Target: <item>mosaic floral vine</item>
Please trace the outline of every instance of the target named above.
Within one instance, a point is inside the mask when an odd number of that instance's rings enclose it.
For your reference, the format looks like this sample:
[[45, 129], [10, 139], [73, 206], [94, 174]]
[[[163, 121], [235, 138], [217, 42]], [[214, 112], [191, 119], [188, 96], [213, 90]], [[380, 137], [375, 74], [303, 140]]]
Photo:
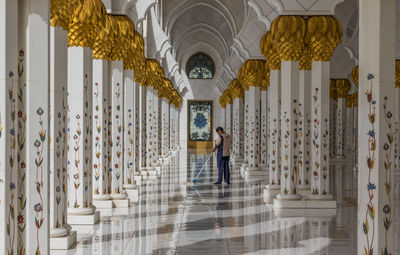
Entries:
[[94, 177], [95, 181], [93, 189], [93, 193], [97, 195], [100, 194], [100, 180], [101, 176], [100, 172], [103, 168], [102, 161], [103, 154], [102, 156], [102, 124], [99, 113], [100, 115], [104, 109], [100, 109], [100, 90], [99, 85], [96, 81], [94, 88], [94, 93], [93, 93], [95, 101], [94, 113], [95, 111], [94, 118], [95, 132], [94, 139], [95, 137], [94, 146], [94, 153], [95, 157], [93, 161]]
[[132, 109], [128, 109], [128, 125], [127, 130], [129, 146], [127, 146], [127, 157], [128, 155], [126, 166], [128, 170], [128, 174], [129, 174], [127, 178], [128, 182], [128, 184], [132, 184], [133, 180], [134, 168], [134, 162], [133, 157], [134, 149], [134, 142], [133, 127], [134, 129], [133, 122], [133, 113]]
[[281, 181], [284, 187], [283, 194], [287, 195], [289, 192], [288, 188], [291, 176], [290, 178], [289, 173], [290, 175], [289, 166], [289, 152], [290, 134], [291, 136], [290, 127], [290, 121], [288, 117], [288, 113], [284, 112], [282, 116], [283, 127], [284, 127], [282, 131], [283, 133], [282, 146], [283, 152], [282, 150], [283, 156], [282, 164], [283, 174], [284, 179], [282, 180]]
[[75, 201], [73, 205], [73, 208], [80, 208], [80, 206], [78, 202], [78, 191], [81, 185], [81, 171], [80, 167], [81, 161], [80, 157], [81, 143], [81, 137], [82, 133], [81, 126], [81, 120], [80, 122], [81, 117], [78, 113], [75, 117], [76, 121], [76, 128], [75, 133], [73, 136], [74, 161], [73, 163], [75, 168], [75, 170], [73, 175], [74, 183], [74, 187]]
[[[312, 141], [314, 149], [314, 153], [313, 158], [318, 159], [320, 154], [320, 142], [319, 144], [320, 136], [319, 128], [320, 126], [320, 121], [319, 110], [320, 106], [318, 102], [319, 88], [315, 88], [313, 98], [314, 107], [313, 111], [315, 116], [313, 120], [313, 124], [314, 130], [312, 136]], [[320, 177], [320, 163], [316, 160], [314, 160], [313, 171], [313, 178], [314, 180], [312, 188], [312, 194], [316, 195], [319, 194], [319, 189], [317, 183]]]
[[115, 154], [116, 158], [113, 161], [114, 164], [113, 169], [115, 177], [115, 188], [113, 193], [118, 194], [123, 191], [121, 190], [120, 189], [120, 184], [122, 161], [122, 157], [121, 159], [122, 153], [122, 134], [123, 128], [120, 114], [121, 112], [121, 90], [120, 83], [117, 83], [116, 86], [115, 96], [117, 104], [115, 106], [115, 122], [114, 124], [117, 130], [115, 143], [114, 141], [113, 143], [113, 147], [115, 144]]
[[39, 203], [35, 204], [33, 209], [35, 212], [35, 223], [37, 231], [36, 236], [36, 244], [37, 242], [36, 254], [39, 255], [41, 254], [40, 245], [40, 230], [43, 225], [44, 219], [44, 209], [47, 208], [44, 204], [44, 199], [42, 194], [44, 185], [43, 179], [45, 174], [43, 166], [44, 157], [44, 153], [46, 137], [46, 130], [43, 124], [43, 117], [44, 111], [42, 108], [38, 108], [36, 112], [38, 116], [39, 120], [38, 122], [40, 126], [39, 137], [33, 144], [36, 148], [36, 152], [35, 165], [36, 166], [35, 173], [36, 177], [35, 181], [36, 185], [36, 191], [39, 197]]
[[89, 105], [91, 105], [91, 102], [89, 102], [89, 98], [91, 98], [91, 90], [89, 86], [89, 81], [88, 76], [89, 75], [85, 74], [84, 85], [84, 93], [85, 97], [84, 108], [84, 114], [85, 120], [90, 120], [88, 121], [82, 120], [82, 124], [87, 124], [83, 127], [85, 134], [83, 141], [83, 152], [84, 162], [82, 172], [83, 172], [83, 176], [82, 180], [84, 185], [85, 194], [84, 203], [84, 207], [87, 207], [88, 201], [90, 201], [89, 196], [90, 196], [88, 190], [91, 183], [93, 179], [88, 177], [91, 176], [92, 170], [92, 162], [91, 164], [92, 159], [91, 148], [92, 144], [90, 140], [92, 136], [92, 130], [91, 126], [92, 120], [91, 109], [89, 109]]
[[387, 131], [386, 140], [383, 146], [384, 154], [384, 159], [385, 179], [384, 186], [387, 199], [387, 203], [382, 207], [383, 214], [382, 218], [385, 231], [385, 247], [382, 254], [386, 255], [387, 254], [392, 254], [388, 250], [388, 237], [392, 224], [392, 201], [391, 197], [392, 187], [392, 181], [393, 147], [395, 133], [393, 125], [393, 115], [389, 108], [387, 101], [389, 97], [385, 96], [383, 105], [385, 121], [387, 127]]
[[6, 226], [7, 230], [8, 242], [8, 254], [11, 255], [14, 253], [15, 242], [16, 236], [16, 224], [15, 217], [16, 213], [15, 202], [15, 197], [16, 181], [14, 178], [14, 173], [16, 160], [16, 154], [17, 148], [15, 120], [16, 118], [16, 109], [17, 105], [16, 100], [14, 96], [14, 80], [13, 82], [14, 73], [10, 71], [9, 74], [9, 78], [11, 81], [11, 86], [8, 90], [8, 100], [10, 112], [11, 127], [8, 133], [10, 135], [8, 148], [9, 152], [9, 168], [10, 166], [9, 175], [9, 201], [7, 217]]
[[[366, 207], [365, 216], [363, 222], [363, 231], [366, 236], [366, 245], [364, 245], [364, 254], [367, 255], [373, 254], [373, 245], [375, 237], [375, 205], [373, 200], [375, 195], [376, 185], [372, 180], [371, 176], [375, 165], [375, 159], [376, 145], [377, 143], [375, 133], [376, 111], [376, 102], [373, 96], [373, 81], [374, 77], [373, 74], [369, 74], [367, 78], [370, 82], [370, 89], [365, 92], [367, 98], [368, 106], [368, 118], [370, 125], [369, 130], [367, 134], [368, 140], [368, 154], [366, 162], [368, 169], [368, 173], [367, 190], [369, 198]], [[372, 234], [370, 234], [370, 227], [369, 218], [372, 222]]]

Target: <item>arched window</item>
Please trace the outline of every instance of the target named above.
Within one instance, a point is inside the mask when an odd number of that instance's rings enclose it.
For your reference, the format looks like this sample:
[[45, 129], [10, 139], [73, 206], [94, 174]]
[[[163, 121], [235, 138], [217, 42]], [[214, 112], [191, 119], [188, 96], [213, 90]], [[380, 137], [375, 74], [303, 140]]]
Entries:
[[186, 67], [186, 72], [189, 78], [192, 79], [212, 79], [215, 73], [215, 66], [214, 62], [210, 56], [202, 52], [200, 52], [191, 56], [188, 61]]

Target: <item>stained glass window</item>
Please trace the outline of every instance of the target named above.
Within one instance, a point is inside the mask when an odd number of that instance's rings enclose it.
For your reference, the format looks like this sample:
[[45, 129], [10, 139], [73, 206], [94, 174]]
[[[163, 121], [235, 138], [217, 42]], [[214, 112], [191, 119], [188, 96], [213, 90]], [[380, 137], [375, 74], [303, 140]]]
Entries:
[[212, 79], [214, 75], [215, 71], [215, 66], [214, 62], [211, 58], [211, 57], [206, 54], [202, 52], [199, 52], [190, 57], [187, 63], [186, 70], [187, 74], [190, 79]]

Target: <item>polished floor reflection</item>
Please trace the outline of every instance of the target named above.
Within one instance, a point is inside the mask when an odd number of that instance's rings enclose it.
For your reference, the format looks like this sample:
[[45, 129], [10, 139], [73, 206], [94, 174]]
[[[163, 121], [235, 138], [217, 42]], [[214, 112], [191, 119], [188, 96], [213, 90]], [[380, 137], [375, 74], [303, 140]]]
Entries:
[[[72, 226], [78, 233], [79, 243], [70, 251], [52, 251], [53, 254], [208, 254], [356, 254], [356, 227], [357, 221], [356, 190], [357, 182], [354, 171], [344, 166], [337, 166], [332, 173], [331, 185], [338, 202], [338, 210], [284, 211], [277, 212], [263, 202], [263, 189], [267, 181], [257, 179], [247, 180], [241, 177], [239, 168], [234, 167], [231, 171], [231, 185], [213, 186], [217, 173], [216, 162], [210, 161], [195, 185], [189, 184], [207, 159], [207, 155], [196, 155], [183, 152], [172, 158], [169, 165], [163, 166], [159, 179], [146, 181], [140, 190], [140, 202], [127, 209], [119, 208], [101, 211], [101, 222], [95, 226]], [[396, 221], [396, 238], [400, 241], [400, 223]], [[400, 211], [399, 202], [395, 210]], [[396, 254], [400, 254], [398, 246]]]

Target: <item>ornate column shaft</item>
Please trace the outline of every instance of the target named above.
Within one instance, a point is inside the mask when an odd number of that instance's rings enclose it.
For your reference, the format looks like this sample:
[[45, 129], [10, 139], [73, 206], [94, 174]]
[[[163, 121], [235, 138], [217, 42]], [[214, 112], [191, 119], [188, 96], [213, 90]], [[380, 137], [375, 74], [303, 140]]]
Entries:
[[[281, 104], [281, 186], [281, 193], [276, 197], [279, 199], [300, 199], [302, 195], [298, 194], [299, 164], [298, 160], [299, 148], [299, 126], [298, 122], [299, 106], [299, 73], [301, 56], [305, 47], [304, 40], [306, 29], [306, 23], [304, 18], [299, 16], [279, 16], [273, 23], [271, 28], [278, 30], [271, 30], [271, 34], [274, 46], [281, 56], [281, 87], [282, 91]], [[294, 32], [285, 32], [286, 26], [291, 26]]]
[[243, 135], [244, 127], [244, 116], [243, 101], [243, 97], [239, 97], [234, 99], [233, 104], [233, 146], [234, 156], [233, 160], [234, 164], [240, 163], [243, 161], [244, 151], [243, 145], [244, 141], [243, 142], [244, 134]]
[[[91, 172], [92, 168], [91, 161], [92, 152], [90, 143], [91, 139], [91, 131], [92, 123], [91, 118], [92, 110], [91, 106], [92, 90], [92, 51], [86, 47], [69, 47], [68, 50], [68, 157], [68, 169], [69, 183], [68, 190], [69, 196], [68, 219], [68, 223], [73, 224], [95, 224], [99, 218], [99, 214], [94, 212], [92, 205], [91, 196], [92, 191], [91, 182]], [[87, 217], [80, 217], [83, 215]]]
[[[58, 238], [67, 236], [71, 228], [67, 223], [68, 192], [67, 167], [67, 114], [67, 98], [68, 76], [68, 32], [59, 27], [51, 27], [50, 34], [50, 127], [50, 205], [50, 238]], [[64, 239], [64, 247], [55, 247], [52, 242], [50, 244], [51, 248], [69, 248], [69, 246], [76, 242], [76, 232], [71, 234], [70, 238]]]
[[171, 104], [169, 107], [170, 113], [170, 144], [169, 149], [170, 147], [170, 151], [174, 151], [175, 149], [175, 123], [175, 116], [174, 112], [175, 106]]
[[175, 145], [178, 150], [180, 149], [180, 141], [179, 137], [180, 129], [180, 119], [179, 110], [176, 106], [174, 109], [175, 109], [174, 114], [175, 112]]
[[159, 118], [159, 102], [158, 91], [154, 90], [153, 93], [153, 113], [152, 118], [153, 116], [153, 123], [152, 121], [153, 127], [152, 126], [153, 132], [153, 138], [152, 161], [152, 166], [158, 169], [159, 167], [158, 156], [159, 158], [159, 131], [160, 127]]
[[337, 101], [336, 84], [335, 80], [330, 80], [330, 89], [329, 110], [329, 133], [335, 135], [330, 136], [329, 143], [329, 155], [332, 159], [332, 157], [336, 157], [336, 146], [337, 142], [336, 131], [337, 128], [336, 123]]
[[164, 159], [168, 158], [169, 152], [169, 131], [170, 133], [169, 127], [170, 129], [169, 120], [170, 119], [169, 112], [169, 104], [167, 99], [162, 97], [161, 102], [161, 127], [162, 131], [161, 133], [162, 137], [161, 142], [162, 140], [162, 145], [161, 154]]
[[299, 147], [299, 151], [301, 151], [298, 156], [299, 158], [299, 190], [310, 190], [311, 166], [311, 103], [311, 70], [305, 68], [305, 70], [300, 70], [299, 97], [299, 136], [300, 140]]
[[312, 88], [312, 95], [311, 116], [312, 124], [311, 128], [312, 140], [312, 161], [311, 165], [312, 169], [311, 188], [312, 195], [310, 197], [314, 199], [330, 200], [332, 197], [329, 192], [329, 144], [330, 140], [329, 127], [329, 121], [330, 66], [330, 59], [336, 47], [341, 41], [341, 26], [338, 20], [331, 16], [313, 16], [306, 21], [308, 25], [306, 38], [311, 52], [312, 64], [311, 74]]
[[135, 135], [136, 137], [135, 128], [135, 122], [134, 124], [135, 116], [135, 106], [134, 93], [135, 87], [134, 78], [134, 74], [132, 70], [124, 70], [124, 172], [123, 170], [124, 178], [124, 183], [123, 185], [124, 189], [132, 189], [136, 188], [134, 177], [135, 167], [134, 163], [135, 157]]
[[266, 186], [270, 189], [280, 190], [281, 170], [281, 160], [280, 156], [281, 154], [280, 149], [281, 143], [280, 130], [281, 98], [281, 84], [280, 65], [279, 61], [279, 70], [270, 70], [270, 86], [268, 96], [268, 116], [269, 120], [268, 141], [268, 161], [269, 181], [269, 185]]
[[111, 103], [111, 164], [111, 198], [116, 200], [125, 199], [126, 195], [123, 190], [123, 175], [124, 157], [123, 153], [124, 145], [124, 96], [123, 61], [111, 61], [110, 64], [111, 82], [110, 83], [111, 91], [110, 95]]
[[248, 134], [249, 142], [248, 147], [249, 145], [248, 157], [249, 163], [247, 169], [246, 169], [248, 173], [255, 171], [259, 171], [260, 155], [260, 100], [260, 87], [256, 86], [251, 86], [248, 91], [248, 96], [249, 100], [248, 105], [248, 121], [249, 127]]
[[93, 161], [92, 165], [93, 167], [93, 200], [110, 200], [109, 174], [108, 151], [109, 136], [108, 138], [109, 106], [110, 99], [109, 96], [109, 62], [106, 60], [95, 60], [93, 62], [93, 119], [93, 134], [92, 145], [93, 153], [92, 157]]
[[352, 143], [354, 135], [354, 118], [353, 105], [352, 98], [351, 94], [347, 94], [349, 95], [346, 95], [346, 127], [347, 133], [346, 131], [345, 146], [345, 151], [351, 153], [352, 151]]
[[337, 104], [336, 113], [336, 150], [335, 148], [337, 158], [345, 158], [345, 153], [346, 133], [348, 132], [346, 129], [347, 118], [346, 107], [346, 100], [347, 94], [350, 89], [350, 82], [346, 79], [339, 79], [335, 81], [336, 83]]
[[[17, 172], [18, 167], [17, 162], [17, 125], [18, 121], [16, 118], [18, 82], [18, 77], [15, 75], [18, 71], [18, 59], [17, 55], [18, 49], [18, 1], [8, 0], [2, 0], [0, 3], [0, 33], [0, 62], [1, 69], [0, 70], [0, 180], [0, 218], [4, 221], [0, 230], [0, 253], [5, 254], [17, 254], [17, 237], [17, 217], [16, 217], [18, 206], [18, 195], [16, 187], [18, 177]], [[24, 222], [26, 218], [22, 218]], [[32, 215], [31, 208], [29, 208]]]
[[261, 111], [260, 109], [261, 116], [260, 123], [261, 121], [260, 140], [260, 165], [264, 170], [267, 166], [268, 156], [267, 134], [268, 124], [268, 93], [266, 89], [264, 90], [265, 89], [261, 90]]
[[224, 128], [226, 133], [231, 134], [232, 134], [232, 104], [227, 104], [225, 110], [225, 124]]
[[139, 162], [141, 175], [147, 176], [146, 165], [146, 140], [147, 136], [146, 129], [147, 125], [146, 116], [147, 107], [146, 100], [147, 99], [146, 92], [147, 88], [144, 86], [140, 86], [139, 91], [139, 100], [140, 110], [139, 108], [140, 114], [139, 118], [140, 122], [140, 139], [139, 143], [140, 153], [140, 158]]
[[360, 29], [359, 42], [359, 103], [360, 107], [358, 119], [359, 123], [358, 142], [358, 171], [359, 175], [358, 182], [358, 254], [394, 254], [395, 243], [394, 226], [394, 157], [394, 118], [399, 110], [395, 108], [395, 81], [396, 1], [392, 0], [364, 0], [360, 2], [359, 12]]
[[154, 122], [154, 94], [155, 92], [153, 87], [147, 87], [146, 90], [146, 154], [146, 170], [148, 171], [149, 175], [155, 175], [154, 150], [154, 139], [156, 130], [153, 128]]

